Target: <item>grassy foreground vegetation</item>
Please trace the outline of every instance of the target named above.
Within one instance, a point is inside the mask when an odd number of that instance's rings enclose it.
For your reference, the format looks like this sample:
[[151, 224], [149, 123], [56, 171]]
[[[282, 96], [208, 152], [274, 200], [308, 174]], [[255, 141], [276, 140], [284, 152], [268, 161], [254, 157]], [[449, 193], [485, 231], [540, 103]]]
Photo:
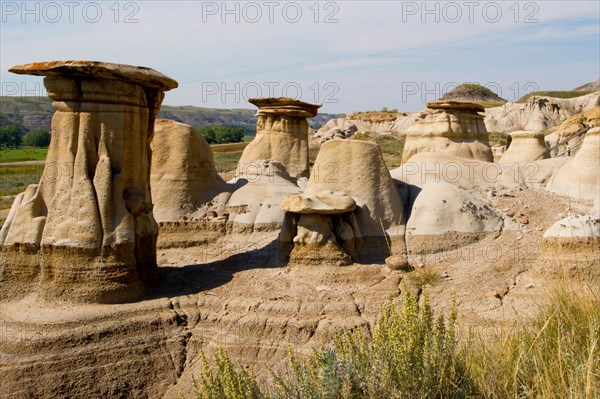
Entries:
[[331, 346], [314, 350], [311, 356], [301, 357], [290, 351], [286, 374], [273, 374], [274, 383], [267, 387], [259, 384], [252, 371], [233, 363], [222, 349], [217, 351], [212, 364], [203, 356], [203, 368], [194, 386], [197, 399], [269, 399], [432, 398], [546, 398], [594, 399], [600, 396], [600, 303], [599, 298], [566, 290], [558, 290], [533, 319], [521, 320], [498, 331], [492, 338], [471, 332], [459, 340], [457, 332], [456, 309], [454, 302], [446, 320], [442, 314], [435, 317], [426, 298], [419, 304], [413, 296], [405, 292], [402, 306], [398, 308], [390, 302], [383, 307], [371, 337], [362, 331], [343, 331], [337, 334]]

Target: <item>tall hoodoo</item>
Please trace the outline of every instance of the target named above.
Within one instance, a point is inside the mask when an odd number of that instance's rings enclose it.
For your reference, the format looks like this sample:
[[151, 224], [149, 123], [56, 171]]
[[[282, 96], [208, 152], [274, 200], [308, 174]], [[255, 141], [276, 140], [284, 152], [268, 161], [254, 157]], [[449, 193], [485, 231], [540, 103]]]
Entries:
[[296, 178], [305, 178], [309, 177], [308, 134], [308, 126], [307, 118], [316, 116], [317, 111], [321, 104], [311, 104], [289, 98], [253, 98], [248, 101], [258, 107], [257, 116], [256, 137], [245, 149], [240, 159], [239, 168], [239, 173], [243, 175], [248, 165], [256, 161], [269, 160], [280, 162], [285, 168], [290, 176]]
[[427, 102], [427, 109], [419, 114], [411, 125], [406, 134], [406, 141], [401, 162], [406, 162], [417, 153], [426, 152], [433, 152], [465, 158], [491, 162], [493, 157], [489, 142], [488, 134], [484, 122], [484, 117], [479, 113], [484, 111], [483, 107], [475, 103], [448, 101]]
[[141, 295], [145, 282], [157, 274], [156, 259], [157, 225], [153, 216], [150, 188], [150, 163], [149, 138], [153, 135], [155, 118], [166, 91], [177, 87], [177, 82], [149, 68], [89, 61], [54, 61], [15, 66], [9, 70], [14, 73], [45, 76], [44, 83], [56, 111], [52, 121], [52, 137], [45, 168], [38, 186], [31, 187], [17, 198], [0, 236], [3, 254], [1, 268], [2, 292], [20, 296], [38, 288], [43, 298], [96, 303], [119, 302]]

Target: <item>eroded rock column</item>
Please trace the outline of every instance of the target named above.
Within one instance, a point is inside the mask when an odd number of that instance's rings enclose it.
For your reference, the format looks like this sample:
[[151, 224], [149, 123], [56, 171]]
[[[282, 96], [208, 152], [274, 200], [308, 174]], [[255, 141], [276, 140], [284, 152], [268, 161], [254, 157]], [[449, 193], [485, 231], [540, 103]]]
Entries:
[[246, 170], [253, 162], [267, 160], [278, 161], [284, 166], [291, 177], [300, 178], [309, 176], [308, 131], [309, 126], [306, 118], [317, 116], [317, 111], [321, 104], [311, 104], [289, 98], [255, 98], [248, 101], [258, 107], [257, 118], [256, 137], [245, 149], [240, 159], [238, 174], [243, 176]]
[[96, 62], [69, 61], [28, 64], [11, 68], [10, 72], [45, 76], [44, 83], [56, 111], [52, 121], [52, 137], [44, 171], [39, 184], [30, 188], [16, 201], [0, 236], [3, 251], [0, 280], [2, 297], [20, 297], [38, 289], [43, 298], [81, 302], [112, 303], [127, 300], [142, 294], [144, 283], [156, 276], [156, 241], [158, 229], [153, 215], [150, 188], [150, 154], [148, 140], [153, 134], [154, 120], [166, 91], [177, 87], [177, 82], [149, 68]]
[[413, 155], [424, 152], [430, 152], [489, 162], [493, 162], [493, 155], [489, 143], [488, 133], [484, 124], [483, 107], [474, 103], [446, 101], [427, 102], [427, 109], [417, 114], [415, 120], [406, 132], [406, 140], [402, 156], [402, 163], [406, 163]]

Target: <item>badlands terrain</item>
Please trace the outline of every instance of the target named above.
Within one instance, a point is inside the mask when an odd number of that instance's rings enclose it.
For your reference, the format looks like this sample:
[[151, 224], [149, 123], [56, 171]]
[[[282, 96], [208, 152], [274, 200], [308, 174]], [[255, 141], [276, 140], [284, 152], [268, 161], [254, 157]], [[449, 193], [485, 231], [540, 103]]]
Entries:
[[[569, 99], [534, 96], [527, 101], [486, 108], [473, 99], [439, 99], [417, 113], [355, 114], [329, 120], [320, 130], [312, 132], [307, 119], [316, 117], [320, 106], [286, 98], [250, 99], [256, 110], [256, 137], [243, 151], [234, 177], [226, 180], [218, 173], [210, 146], [189, 124], [157, 118], [165, 92], [178, 86], [176, 81], [152, 69], [97, 62], [70, 61], [28, 64], [10, 68], [13, 73], [42, 76], [53, 106], [52, 139], [41, 180], [17, 196], [0, 233], [2, 256], [0, 260], [0, 397], [147, 398], [194, 397], [193, 379], [203, 370], [202, 357], [222, 348], [243, 367], [251, 366], [260, 380], [268, 381], [272, 370], [283, 369], [290, 349], [301, 354], [330, 343], [335, 332], [343, 328], [373, 331], [379, 310], [388, 300], [401, 305], [404, 290], [422, 299], [425, 292], [434, 310], [448, 312], [454, 297], [461, 330], [476, 329], [484, 334], [533, 314], [548, 300], [552, 287], [567, 282], [572, 290], [598, 295], [600, 280], [600, 91]], [[359, 138], [364, 132], [405, 137], [400, 166], [389, 170], [379, 145]], [[505, 144], [490, 145], [490, 133], [509, 133]], [[312, 166], [309, 161], [310, 146], [320, 147]]]

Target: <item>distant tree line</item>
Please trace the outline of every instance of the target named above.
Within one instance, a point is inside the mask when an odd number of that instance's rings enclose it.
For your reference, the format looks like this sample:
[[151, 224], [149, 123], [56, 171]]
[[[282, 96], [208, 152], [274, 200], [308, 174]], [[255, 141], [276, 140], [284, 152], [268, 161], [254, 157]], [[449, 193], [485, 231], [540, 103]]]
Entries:
[[204, 126], [196, 128], [209, 144], [216, 144], [235, 143], [243, 141], [244, 136], [247, 135], [256, 134], [253, 130], [248, 128], [237, 126], [215, 125], [210, 126]]
[[50, 134], [47, 130], [40, 129], [29, 132], [23, 135], [24, 132], [23, 127], [17, 124], [12, 124], [0, 127], [0, 148], [18, 148], [22, 146], [41, 147], [48, 147], [50, 143]]

